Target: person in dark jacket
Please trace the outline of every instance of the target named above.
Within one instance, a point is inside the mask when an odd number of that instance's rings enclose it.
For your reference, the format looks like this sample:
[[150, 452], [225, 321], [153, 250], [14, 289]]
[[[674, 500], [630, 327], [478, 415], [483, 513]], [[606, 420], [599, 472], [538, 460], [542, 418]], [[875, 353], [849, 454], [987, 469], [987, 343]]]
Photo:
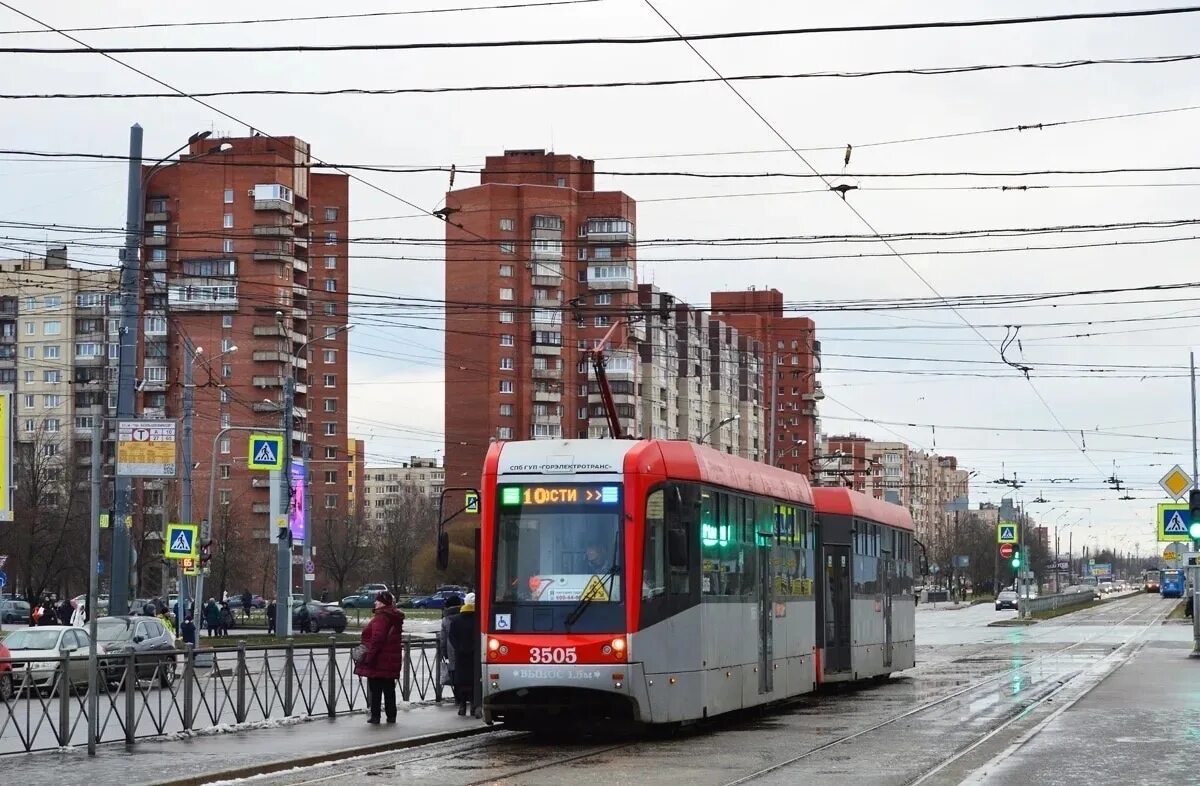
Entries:
[[220, 608], [220, 620], [219, 629], [220, 635], [228, 636], [231, 629], [235, 622], [233, 614], [227, 602], [222, 601]]
[[46, 600], [43, 604], [42, 609], [42, 613], [39, 619], [39, 626], [50, 626], [57, 625], [58, 621], [54, 606], [50, 600]]
[[267, 635], [274, 635], [276, 628], [276, 622], [277, 606], [275, 601], [271, 600], [266, 606], [267, 624]]
[[204, 607], [203, 612], [204, 623], [210, 637], [216, 636], [220, 625], [220, 611], [214, 599], [210, 597]]
[[243, 617], [245, 619], [249, 619], [252, 605], [253, 597], [249, 590], [245, 589], [241, 597]]
[[452, 671], [454, 691], [459, 715], [465, 715], [468, 702], [470, 703], [472, 717], [476, 715], [478, 709], [474, 702], [474, 664], [478, 660], [479, 626], [475, 609], [475, 595], [469, 593], [458, 614], [450, 618], [449, 631], [449, 641], [454, 654]]
[[60, 625], [70, 625], [74, 610], [70, 601], [64, 598], [58, 605], [56, 610], [58, 620]]
[[396, 723], [396, 682], [399, 677], [402, 665], [402, 641], [404, 614], [396, 608], [394, 598], [390, 592], [382, 591], [375, 597], [373, 617], [361, 633], [361, 642], [366, 651], [364, 656], [355, 666], [355, 674], [367, 680], [369, 718], [367, 722], [371, 724], [380, 724], [380, 711], [382, 702], [388, 723]]
[[196, 626], [192, 616], [188, 615], [181, 626], [180, 634], [184, 644], [190, 644], [193, 648], [198, 647], [198, 635]]

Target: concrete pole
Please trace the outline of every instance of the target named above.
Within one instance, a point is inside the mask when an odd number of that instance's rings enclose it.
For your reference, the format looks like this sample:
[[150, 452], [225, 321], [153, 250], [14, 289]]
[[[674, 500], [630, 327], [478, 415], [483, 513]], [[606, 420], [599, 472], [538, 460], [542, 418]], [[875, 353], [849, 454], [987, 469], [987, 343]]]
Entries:
[[[1197, 403], [1195, 361], [1194, 352], [1189, 352], [1190, 370], [1191, 402], [1193, 469], [1192, 475], [1194, 484], [1200, 481], [1200, 466], [1200, 453], [1197, 446]], [[1191, 571], [1192, 587], [1193, 634], [1194, 642], [1192, 657], [1200, 657], [1200, 579], [1200, 568], [1193, 567]], [[1193, 552], [1195, 547], [1193, 543]]]
[[[119, 368], [117, 398], [117, 418], [132, 418], [135, 414], [137, 354], [139, 344], [140, 290], [141, 265], [140, 260], [144, 215], [144, 201], [142, 191], [142, 127], [135, 123], [130, 130], [129, 162], [128, 166], [126, 239], [122, 258], [120, 284], [121, 316], [119, 340]], [[112, 523], [111, 585], [110, 590], [109, 613], [115, 615], [127, 615], [130, 578], [130, 540], [127, 520], [132, 510], [132, 479], [118, 475], [116, 479], [115, 502], [115, 519]]]
[[771, 363], [770, 418], [768, 426], [769, 456], [769, 464], [775, 467], [776, 451], [776, 422], [778, 415], [776, 411], [777, 405], [778, 378], [777, 363], [777, 351], [772, 348]]
[[98, 414], [94, 419], [92, 434], [90, 479], [91, 483], [91, 493], [89, 537], [89, 589], [87, 601], [87, 612], [89, 632], [87, 703], [88, 701], [88, 756], [95, 756], [98, 731], [99, 696], [98, 685], [97, 629], [97, 614], [99, 583], [99, 524], [101, 505], [102, 477], [101, 450], [104, 418]]
[[281, 330], [284, 347], [287, 354], [286, 374], [283, 380], [284, 392], [282, 416], [283, 446], [283, 470], [281, 474], [281, 498], [284, 516], [278, 533], [277, 556], [277, 581], [276, 638], [287, 639], [290, 626], [291, 613], [292, 543], [290, 527], [286, 516], [292, 498], [291, 475], [292, 446], [294, 422], [293, 416], [295, 389], [294, 366], [292, 362], [293, 350], [282, 312], [276, 312], [276, 321]]
[[[180, 513], [181, 523], [192, 523], [192, 495], [194, 390], [193, 375], [195, 349], [190, 340], [185, 339], [183, 343], [184, 356], [183, 361], [183, 391], [182, 396], [183, 416], [182, 475]], [[183, 622], [186, 617], [189, 598], [187, 576], [183, 574], [181, 563], [176, 559], [176, 565], [179, 572], [179, 595], [178, 610], [176, 614], [176, 630], [181, 633]]]

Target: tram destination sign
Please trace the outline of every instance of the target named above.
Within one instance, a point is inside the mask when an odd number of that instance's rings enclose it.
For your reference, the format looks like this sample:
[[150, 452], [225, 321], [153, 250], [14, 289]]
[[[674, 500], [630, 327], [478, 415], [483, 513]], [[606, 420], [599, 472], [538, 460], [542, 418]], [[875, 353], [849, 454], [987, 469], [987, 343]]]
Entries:
[[504, 507], [525, 506], [529, 507], [544, 506], [593, 506], [614, 505], [620, 502], [619, 486], [610, 484], [560, 485], [513, 485], [501, 486], [499, 490], [500, 505]]

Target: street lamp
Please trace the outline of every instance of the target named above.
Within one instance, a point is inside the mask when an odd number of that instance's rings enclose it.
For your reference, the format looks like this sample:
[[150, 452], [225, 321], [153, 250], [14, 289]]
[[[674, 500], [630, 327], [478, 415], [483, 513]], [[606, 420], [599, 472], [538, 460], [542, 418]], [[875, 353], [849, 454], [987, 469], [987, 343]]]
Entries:
[[721, 420], [717, 425], [701, 437], [697, 439], [697, 444], [704, 444], [707, 439], [713, 434], [725, 426], [740, 419], [740, 414], [735, 414]]

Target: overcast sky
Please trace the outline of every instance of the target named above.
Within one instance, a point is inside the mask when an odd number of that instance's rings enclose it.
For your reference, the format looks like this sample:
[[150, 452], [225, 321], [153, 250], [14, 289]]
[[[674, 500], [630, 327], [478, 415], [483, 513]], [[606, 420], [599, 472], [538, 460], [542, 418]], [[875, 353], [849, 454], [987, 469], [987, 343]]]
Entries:
[[[1080, 539], [1150, 551], [1158, 478], [1176, 461], [1190, 469], [1187, 354], [1200, 326], [1192, 289], [1070, 298], [1051, 305], [906, 311], [814, 313], [824, 350], [824, 431], [858, 433], [950, 454], [975, 471], [971, 502], [1000, 500], [1002, 487], [985, 483], [1007, 473], [1030, 482], [1012, 495], [1031, 504]], [[798, 149], [818, 169], [840, 174], [845, 143], [855, 146], [849, 173], [1181, 167], [1194, 164], [1198, 111], [891, 145], [871, 143], [1197, 105], [1198, 65], [1187, 63], [737, 83], [745, 96]], [[607, 171], [808, 172], [793, 153], [619, 160], [629, 156], [776, 149], [782, 144], [724, 84], [359, 97], [216, 97], [212, 105], [270, 134], [300, 136], [327, 162], [470, 166], [506, 148], [543, 148], [593, 158]], [[688, 238], [867, 233], [851, 204], [881, 233], [1182, 220], [1194, 216], [1200, 172], [1153, 172], [1028, 178], [840, 178], [835, 184], [857, 186], [845, 203], [814, 180], [601, 176], [597, 187], [624, 190], [639, 201], [639, 238]], [[717, 288], [777, 287], [789, 302], [946, 296], [1130, 287], [1198, 281], [1191, 242], [1071, 250], [850, 259], [683, 261], [679, 258], [879, 253], [879, 244], [642, 249], [640, 277], [697, 304]], [[382, 88], [707, 77], [706, 66], [681, 42], [657, 45], [335, 53], [124, 55], [126, 61], [182, 90]], [[1200, 39], [1200, 14], [971, 29], [830, 34], [697, 43], [724, 75], [912, 68], [1193, 54]], [[73, 34], [94, 45], [314, 44], [662, 35], [670, 32], [642, 0], [601, 0], [564, 6], [277, 24], [84, 32]], [[436, 319], [401, 313], [365, 321], [351, 335], [351, 425], [377, 461], [431, 454], [442, 446], [441, 336]], [[144, 125], [147, 158], [165, 155], [200, 128], [242, 136], [247, 127], [188, 100], [8, 100], [0, 104], [0, 148], [125, 154], [130, 123]], [[658, 0], [658, 8], [684, 33], [974, 18], [1159, 7], [1160, 2], [1039, 2], [807, 3]], [[0, 154], [0, 218], [6, 221], [120, 227], [125, 209], [124, 163], [34, 161]], [[153, 82], [97, 55], [0, 55], [0, 93], [162, 92]], [[215, 2], [197, 6], [15, 0], [15, 6], [61, 28], [247, 18], [248, 4]], [[357, 182], [351, 188], [352, 236], [442, 237], [442, 225], [397, 200]], [[441, 298], [442, 276], [438, 261], [355, 259], [351, 270], [354, 293]], [[1197, 231], [1186, 226], [1102, 233], [895, 243], [902, 252], [1189, 238]], [[503, 0], [410, 0], [347, 5], [309, 2], [270, 7], [277, 16], [448, 8]], [[448, 175], [364, 173], [363, 178], [428, 210], [440, 205]], [[6, 245], [35, 249], [66, 237], [54, 231], [3, 229]], [[1033, 368], [1031, 385], [1018, 370], [997, 363], [1005, 327], [966, 327], [972, 325], [1023, 325], [1006, 357]], [[71, 46], [61, 35], [0, 35], [0, 46]], [[438, 248], [359, 246], [357, 253], [438, 258]], [[961, 186], [1084, 185], [1027, 191], [961, 190]], [[76, 259], [112, 263], [114, 250], [80, 247]], [[0, 7], [0, 31], [37, 27]], [[1128, 486], [1129, 501], [1101, 481], [1113, 473]], [[810, 192], [703, 199], [689, 197], [782, 191]], [[922, 426], [865, 424], [861, 417]], [[473, 185], [478, 177], [460, 173], [456, 186]], [[915, 375], [914, 370], [984, 376]]]

